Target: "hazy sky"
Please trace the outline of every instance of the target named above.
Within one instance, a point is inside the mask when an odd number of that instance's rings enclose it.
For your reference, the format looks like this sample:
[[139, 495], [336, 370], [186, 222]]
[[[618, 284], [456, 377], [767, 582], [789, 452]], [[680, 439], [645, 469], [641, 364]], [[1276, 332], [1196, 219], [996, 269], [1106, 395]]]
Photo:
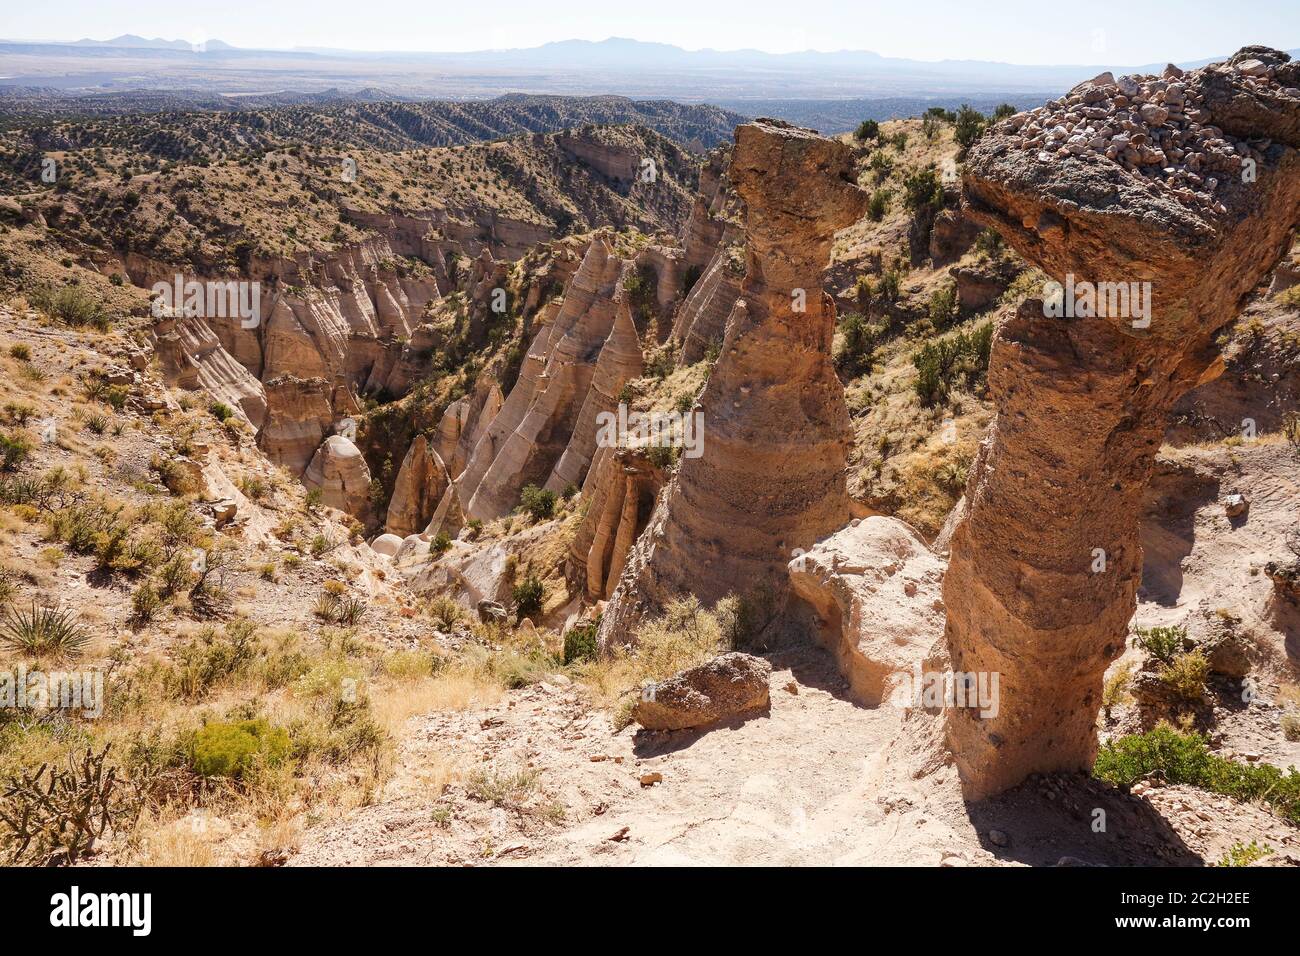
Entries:
[[1077, 63], [1138, 64], [1164, 60], [1187, 60], [1228, 53], [1250, 42], [1285, 48], [1300, 47], [1300, 0], [1249, 0], [1233, 3], [1188, 0], [1178, 3], [1143, 3], [1132, 0], [1093, 0], [1065, 5], [1056, 0], [625, 0], [455, 0], [59, 0], [53, 3], [6, 2], [0, 17], [0, 37], [69, 40], [88, 36], [99, 40], [124, 33], [197, 41], [215, 37], [242, 47], [322, 46], [364, 50], [465, 50], [533, 46], [547, 41], [574, 38], [597, 40], [613, 35], [671, 43], [690, 49], [758, 48], [768, 51], [866, 49], [886, 55], [924, 59], [965, 58], [1022, 63]]

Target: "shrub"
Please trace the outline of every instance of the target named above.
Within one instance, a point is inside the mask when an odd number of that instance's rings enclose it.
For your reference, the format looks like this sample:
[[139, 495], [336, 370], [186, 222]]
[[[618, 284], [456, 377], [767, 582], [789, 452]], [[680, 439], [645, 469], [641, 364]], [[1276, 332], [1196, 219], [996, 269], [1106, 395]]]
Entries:
[[844, 315], [840, 323], [841, 338], [835, 356], [836, 365], [845, 375], [851, 378], [866, 374], [871, 371], [876, 343], [881, 330], [868, 322], [860, 313], [852, 312]]
[[187, 752], [191, 769], [200, 776], [243, 779], [260, 766], [272, 767], [281, 763], [289, 756], [290, 746], [289, 736], [284, 729], [272, 726], [263, 718], [234, 722], [212, 722], [194, 732], [187, 743]]
[[1268, 846], [1260, 847], [1253, 839], [1249, 845], [1241, 841], [1234, 843], [1215, 866], [1222, 867], [1246, 867], [1269, 855], [1274, 851]]
[[74, 326], [92, 326], [102, 332], [109, 328], [110, 320], [101, 303], [82, 287], [74, 285], [66, 285], [56, 289], [45, 286], [29, 292], [28, 296], [33, 305], [51, 316]]
[[9, 348], [9, 354], [14, 358], [20, 361], [25, 362], [30, 361], [31, 355], [30, 347], [25, 343], [16, 343]]
[[315, 615], [328, 623], [335, 624], [346, 627], [354, 627], [361, 621], [368, 609], [366, 602], [360, 598], [324, 590], [318, 599], [314, 609]]
[[1008, 118], [1016, 113], [1018, 109], [1013, 105], [1008, 103], [1004, 103], [997, 106], [992, 113], [992, 121], [995, 122]]
[[1170, 687], [1180, 699], [1190, 702], [1198, 701], [1204, 698], [1206, 680], [1209, 674], [1209, 661], [1200, 649], [1176, 655], [1170, 663], [1164, 664], [1160, 674], [1161, 680]]
[[138, 586], [132, 595], [132, 618], [136, 623], [141, 625], [149, 623], [156, 615], [162, 604], [162, 600], [157, 589], [150, 583], [146, 581]]
[[6, 435], [0, 433], [0, 471], [11, 472], [18, 470], [29, 456], [32, 446], [30, 441], [25, 435], [19, 434]]
[[209, 407], [209, 411], [220, 423], [225, 423], [231, 419], [234, 415], [234, 410], [228, 405], [220, 401], [212, 403]]
[[869, 139], [877, 139], [879, 136], [879, 125], [877, 121], [870, 119], [866, 119], [859, 124], [854, 134], [855, 138], [860, 141], [865, 141]]
[[928, 315], [935, 328], [941, 330], [949, 325], [956, 311], [957, 305], [957, 292], [955, 283], [946, 283], [943, 287], [932, 293], [928, 308]]
[[904, 204], [907, 209], [915, 213], [927, 209], [937, 209], [943, 205], [943, 194], [942, 183], [934, 168], [931, 166], [912, 173], [905, 177], [903, 185], [904, 191]]
[[1286, 772], [1270, 764], [1239, 764], [1211, 753], [1206, 738], [1197, 734], [1181, 734], [1166, 722], [1146, 733], [1127, 736], [1107, 743], [1100, 750], [1093, 772], [1099, 778], [1126, 788], [1144, 777], [1158, 773], [1167, 783], [1196, 786], [1246, 802], [1264, 800], [1292, 823], [1300, 823], [1300, 773], [1293, 767]]
[[1161, 626], [1149, 628], [1138, 628], [1134, 640], [1136, 645], [1158, 660], [1167, 664], [1173, 661], [1176, 655], [1181, 652], [1186, 638], [1186, 627], [1180, 626]]
[[557, 498], [554, 492], [540, 488], [532, 484], [525, 486], [521, 494], [520, 508], [528, 513], [536, 521], [547, 519], [553, 515]]
[[594, 660], [598, 654], [597, 633], [599, 625], [597, 621], [577, 625], [567, 631], [564, 636], [563, 659], [564, 664], [568, 665], [577, 661]]
[[981, 113], [967, 105], [963, 104], [957, 112], [954, 128], [954, 138], [963, 149], [968, 149], [983, 133], [987, 125], [985, 118]]
[[1281, 721], [1281, 728], [1285, 739], [1292, 742], [1300, 741], [1300, 712], [1291, 711], [1283, 714]]
[[430, 607], [430, 613], [432, 617], [441, 627], [445, 631], [449, 630], [463, 619], [464, 611], [453, 599], [445, 596], [439, 596], [432, 601]]
[[875, 189], [868, 202], [867, 211], [868, 218], [874, 222], [879, 222], [888, 212], [891, 191], [885, 188]]
[[440, 532], [433, 540], [430, 546], [431, 554], [440, 556], [450, 550], [452, 544], [452, 540], [449, 535], [444, 532]]
[[544, 596], [544, 587], [541, 581], [534, 575], [528, 575], [523, 581], [516, 584], [512, 590], [512, 598], [515, 604], [517, 613], [520, 617], [526, 617], [537, 613], [542, 609]]
[[927, 405], [945, 399], [953, 388], [962, 383], [971, 389], [982, 383], [987, 370], [994, 324], [988, 322], [972, 330], [966, 330], [927, 343], [911, 358], [918, 373], [915, 389], [922, 402]]
[[90, 637], [81, 626], [77, 617], [71, 610], [39, 604], [33, 599], [29, 610], [6, 608], [0, 627], [0, 642], [18, 651], [37, 656], [71, 657], [79, 654], [89, 642]]

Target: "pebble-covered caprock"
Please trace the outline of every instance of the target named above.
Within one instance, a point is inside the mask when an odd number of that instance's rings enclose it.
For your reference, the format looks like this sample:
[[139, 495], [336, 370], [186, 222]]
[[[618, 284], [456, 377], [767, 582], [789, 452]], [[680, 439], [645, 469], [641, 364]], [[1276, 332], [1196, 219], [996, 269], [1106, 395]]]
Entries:
[[[1072, 89], [1065, 97], [1006, 119], [1013, 146], [1036, 153], [1042, 163], [1072, 156], [1095, 162], [1113, 161], [1184, 202], [1221, 213], [1227, 210], [1214, 196], [1223, 176], [1241, 176], [1249, 158], [1259, 163], [1271, 140], [1237, 140], [1215, 126], [1211, 112], [1204, 107], [1204, 96], [1185, 80], [1185, 72], [1171, 63], [1160, 76], [1123, 76], [1116, 80], [1109, 71]], [[1235, 71], [1247, 87], [1259, 89], [1277, 88], [1274, 67], [1254, 58], [1235, 63], [1207, 66], [1204, 71]], [[1300, 98], [1300, 90], [1284, 91]]]

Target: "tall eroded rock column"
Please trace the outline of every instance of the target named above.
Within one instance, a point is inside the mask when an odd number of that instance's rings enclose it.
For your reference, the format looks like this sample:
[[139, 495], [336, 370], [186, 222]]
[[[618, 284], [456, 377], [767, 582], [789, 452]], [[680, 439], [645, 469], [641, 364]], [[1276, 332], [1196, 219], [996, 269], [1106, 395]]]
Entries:
[[820, 286], [835, 234], [865, 213], [865, 196], [851, 180], [851, 153], [845, 145], [777, 121], [761, 120], [738, 127], [729, 175], [746, 208], [747, 269], [739, 300], [728, 320], [721, 353], [695, 413], [702, 421], [702, 455], [684, 459], [634, 550], [601, 625], [602, 644], [629, 641], [631, 625], [645, 613], [682, 594], [693, 593], [708, 605], [730, 592], [749, 596], [765, 591], [777, 602], [789, 587], [786, 565], [794, 548], [805, 548], [850, 520], [844, 470], [850, 435], [843, 390], [830, 361], [836, 310]]
[[1173, 405], [1182, 394], [1221, 370], [1215, 336], [1286, 250], [1300, 209], [1300, 68], [1277, 51], [1249, 47], [1225, 63], [1187, 74], [1170, 66], [1162, 77], [1099, 77], [1056, 102], [998, 124], [973, 148], [965, 166], [963, 202], [968, 216], [992, 228], [1060, 284], [1004, 322], [994, 339], [988, 381], [998, 411], [970, 475], [966, 513], [954, 532], [944, 590], [952, 669], [1001, 675], [995, 717], [970, 706], [949, 710], [948, 737], [968, 797], [979, 798], [1015, 785], [1032, 772], [1090, 768], [1093, 760], [1104, 670], [1122, 652], [1143, 562], [1137, 529], [1143, 493]]

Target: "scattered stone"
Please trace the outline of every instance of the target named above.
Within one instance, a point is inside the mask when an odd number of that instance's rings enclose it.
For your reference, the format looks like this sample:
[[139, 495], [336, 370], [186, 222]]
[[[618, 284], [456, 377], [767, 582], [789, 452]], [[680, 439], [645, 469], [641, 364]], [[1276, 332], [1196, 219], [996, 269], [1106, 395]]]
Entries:
[[647, 788], [662, 782], [664, 776], [659, 772], [647, 772], [642, 774], [639, 779], [642, 788]]
[[992, 829], [988, 831], [988, 840], [996, 846], [1006, 848], [1010, 843], [1010, 838], [1005, 832], [997, 829]]
[[606, 838], [606, 842], [624, 842], [629, 838], [630, 826], [624, 826], [610, 836]]
[[1226, 516], [1230, 518], [1235, 518], [1245, 514], [1249, 507], [1249, 502], [1242, 494], [1238, 493], [1228, 495], [1224, 499], [1224, 508]]

